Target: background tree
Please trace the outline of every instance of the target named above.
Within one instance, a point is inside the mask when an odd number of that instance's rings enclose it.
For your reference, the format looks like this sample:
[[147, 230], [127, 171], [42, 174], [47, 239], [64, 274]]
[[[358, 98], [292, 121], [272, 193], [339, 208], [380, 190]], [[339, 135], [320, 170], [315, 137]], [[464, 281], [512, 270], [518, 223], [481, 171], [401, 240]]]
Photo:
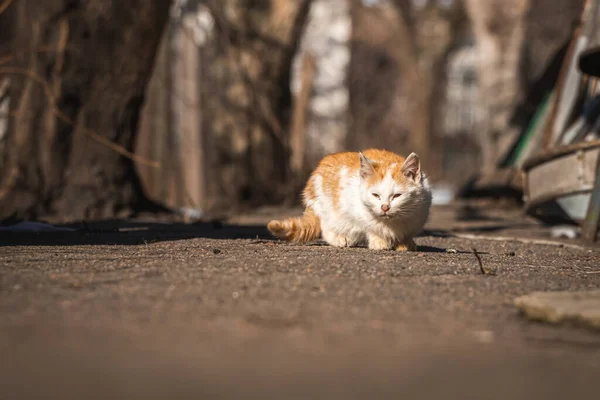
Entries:
[[204, 97], [208, 108], [206, 122], [209, 135], [207, 147], [211, 149], [207, 161], [211, 176], [207, 189], [210, 198], [215, 200], [212, 208], [224, 210], [242, 203], [253, 205], [281, 200], [289, 194], [286, 179], [290, 179], [288, 163], [289, 153], [288, 132], [291, 99], [290, 88], [291, 65], [309, 12], [310, 0], [273, 0], [251, 1], [229, 0], [209, 0], [207, 4], [213, 16], [215, 29], [209, 53], [208, 77]]
[[31, 218], [54, 216], [63, 219], [99, 218], [130, 214], [133, 210], [156, 209], [154, 204], [144, 195], [131, 156], [136, 136], [139, 113], [144, 100], [144, 90], [152, 69], [155, 53], [169, 13], [170, 0], [143, 1], [97, 0], [82, 1], [62, 0], [14, 0], [2, 18], [10, 20], [10, 39], [11, 56], [3, 58], [0, 74], [10, 77], [11, 116], [1, 164], [0, 179], [0, 217], [9, 215]]
[[444, 98], [443, 94], [447, 57], [468, 22], [462, 4], [458, 1], [444, 7], [437, 1], [429, 0], [418, 6], [411, 0], [397, 0], [389, 5], [378, 7], [366, 7], [361, 0], [352, 0], [353, 20], [352, 53], [350, 76], [352, 127], [348, 137], [348, 147], [354, 149], [376, 146], [382, 146], [402, 153], [414, 151], [420, 155], [430, 175], [440, 175], [442, 147], [437, 125]]

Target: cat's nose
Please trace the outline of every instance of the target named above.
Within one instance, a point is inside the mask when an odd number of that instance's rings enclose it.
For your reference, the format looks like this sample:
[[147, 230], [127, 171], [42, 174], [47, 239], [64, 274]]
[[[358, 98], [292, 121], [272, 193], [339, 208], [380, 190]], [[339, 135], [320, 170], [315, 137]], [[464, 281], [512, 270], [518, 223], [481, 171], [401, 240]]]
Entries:
[[390, 206], [387, 204], [382, 204], [381, 206], [381, 210], [384, 212], [388, 212], [390, 210]]

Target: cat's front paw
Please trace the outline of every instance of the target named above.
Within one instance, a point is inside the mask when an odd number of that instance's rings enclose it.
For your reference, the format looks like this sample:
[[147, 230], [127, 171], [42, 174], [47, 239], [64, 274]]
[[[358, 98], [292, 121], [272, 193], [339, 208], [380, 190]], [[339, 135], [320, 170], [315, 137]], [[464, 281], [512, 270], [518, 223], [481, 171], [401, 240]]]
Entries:
[[344, 236], [340, 235], [336, 235], [330, 242], [329, 244], [335, 247], [350, 247], [350, 243], [348, 239]]
[[336, 247], [350, 247], [351, 243], [349, 239], [345, 236], [343, 235], [339, 235], [333, 232], [329, 231], [324, 231], [323, 233], [323, 237], [326, 242], [330, 245]]
[[389, 240], [376, 236], [369, 236], [368, 241], [368, 248], [372, 250], [390, 250], [392, 247]]
[[395, 250], [398, 251], [402, 252], [413, 251], [417, 251], [417, 246], [413, 239], [409, 239], [409, 240], [402, 243], [396, 245]]

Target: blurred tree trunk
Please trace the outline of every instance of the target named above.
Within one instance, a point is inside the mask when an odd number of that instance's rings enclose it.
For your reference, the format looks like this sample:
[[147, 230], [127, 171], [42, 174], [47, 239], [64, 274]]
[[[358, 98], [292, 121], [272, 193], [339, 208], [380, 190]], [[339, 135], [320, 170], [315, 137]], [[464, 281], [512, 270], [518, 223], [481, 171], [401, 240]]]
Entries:
[[441, 136], [440, 118], [445, 98], [446, 71], [448, 56], [455, 47], [467, 20], [467, 16], [461, 3], [457, 1], [450, 6], [443, 8], [437, 3], [431, 1], [420, 9], [410, 8], [405, 4], [413, 2], [406, 0], [396, 0], [403, 18], [408, 24], [408, 29], [412, 38], [411, 47], [413, 54], [415, 79], [413, 83], [411, 110], [412, 121], [411, 126], [411, 151], [417, 152], [428, 169], [430, 177], [436, 178], [443, 174], [443, 140]]
[[[0, 172], [3, 168], [3, 161], [1, 154], [4, 152], [6, 140], [5, 136], [7, 128], [9, 116], [8, 106], [9, 102], [8, 96], [10, 81], [10, 77], [0, 75]], [[9, 12], [6, 12], [6, 8], [0, 2], [0, 58], [12, 52], [11, 33], [13, 30], [13, 19]], [[4, 63], [6, 61], [0, 61], [0, 66]]]
[[6, 150], [2, 155], [4, 168], [0, 172], [0, 216], [14, 215], [27, 218], [54, 217], [62, 219], [102, 218], [128, 214], [135, 210], [155, 207], [143, 193], [132, 159], [126, 155], [133, 151], [140, 109], [144, 101], [144, 91], [152, 69], [154, 58], [169, 12], [170, 0], [143, 1], [91, 0], [85, 2], [66, 0], [17, 0], [6, 10], [14, 22], [12, 29], [12, 50], [15, 56], [11, 63], [0, 65], [0, 73], [11, 76], [11, 110], [14, 114], [9, 127]]
[[408, 111], [416, 75], [410, 34], [402, 15], [389, 6], [379, 7], [366, 7], [361, 0], [352, 0], [351, 7], [352, 28], [351, 45], [351, 58], [348, 78], [349, 82], [351, 123], [346, 142], [349, 149], [360, 150], [369, 147], [383, 147], [392, 151], [403, 152], [410, 151], [409, 147], [411, 115]]
[[429, 2], [421, 8], [415, 8], [414, 2], [407, 0], [397, 0], [391, 5], [383, 5], [379, 7], [366, 7], [360, 0], [352, 0], [353, 19], [352, 58], [350, 73], [352, 128], [348, 138], [348, 147], [356, 149], [372, 146], [383, 147], [403, 153], [417, 152], [431, 177], [440, 175], [443, 159], [441, 141], [436, 137], [443, 93], [446, 60], [459, 35], [461, 27], [465, 25], [466, 16], [459, 2], [443, 10], [436, 2]]
[[478, 75], [481, 98], [481, 118], [478, 134], [482, 158], [482, 175], [490, 175], [497, 167], [499, 158], [514, 140], [518, 130], [509, 124], [515, 105], [523, 96], [524, 85], [520, 75], [526, 26], [526, 16], [530, 5], [528, 0], [492, 0], [486, 1], [466, 0], [465, 4], [471, 19], [479, 55]]
[[238, 0], [212, 0], [207, 3], [215, 21], [215, 28], [209, 56], [210, 61], [204, 102], [208, 106], [207, 119], [208, 146], [211, 150], [206, 163], [212, 174], [207, 186], [210, 198], [209, 208], [226, 212], [232, 206], [279, 201], [287, 196], [286, 180], [289, 174], [289, 142], [288, 134], [291, 99], [290, 86], [291, 66], [309, 10], [310, 0], [268, 0], [247, 2]]

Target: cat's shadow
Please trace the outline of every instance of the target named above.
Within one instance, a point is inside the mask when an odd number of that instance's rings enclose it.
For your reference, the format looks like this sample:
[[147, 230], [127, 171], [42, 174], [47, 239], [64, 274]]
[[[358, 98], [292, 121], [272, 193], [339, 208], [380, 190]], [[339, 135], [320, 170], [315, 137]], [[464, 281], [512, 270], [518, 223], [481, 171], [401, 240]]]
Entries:
[[[422, 253], [446, 253], [448, 252], [446, 248], [432, 246], [422, 245], [417, 245], [417, 253], [421, 252]], [[317, 240], [309, 243], [304, 246], [313, 247], [330, 247], [334, 248], [336, 247], [329, 246], [326, 242], [321, 240]], [[473, 252], [467, 251], [461, 251], [457, 250], [451, 253], [466, 254], [470, 254]], [[359, 245], [352, 248], [359, 249], [367, 249], [367, 245]], [[479, 252], [482, 254], [486, 254], [487, 253]]]
[[417, 252], [437, 253], [446, 253], [446, 249], [444, 248], [436, 247], [432, 246], [428, 246], [418, 245], [417, 248]]

